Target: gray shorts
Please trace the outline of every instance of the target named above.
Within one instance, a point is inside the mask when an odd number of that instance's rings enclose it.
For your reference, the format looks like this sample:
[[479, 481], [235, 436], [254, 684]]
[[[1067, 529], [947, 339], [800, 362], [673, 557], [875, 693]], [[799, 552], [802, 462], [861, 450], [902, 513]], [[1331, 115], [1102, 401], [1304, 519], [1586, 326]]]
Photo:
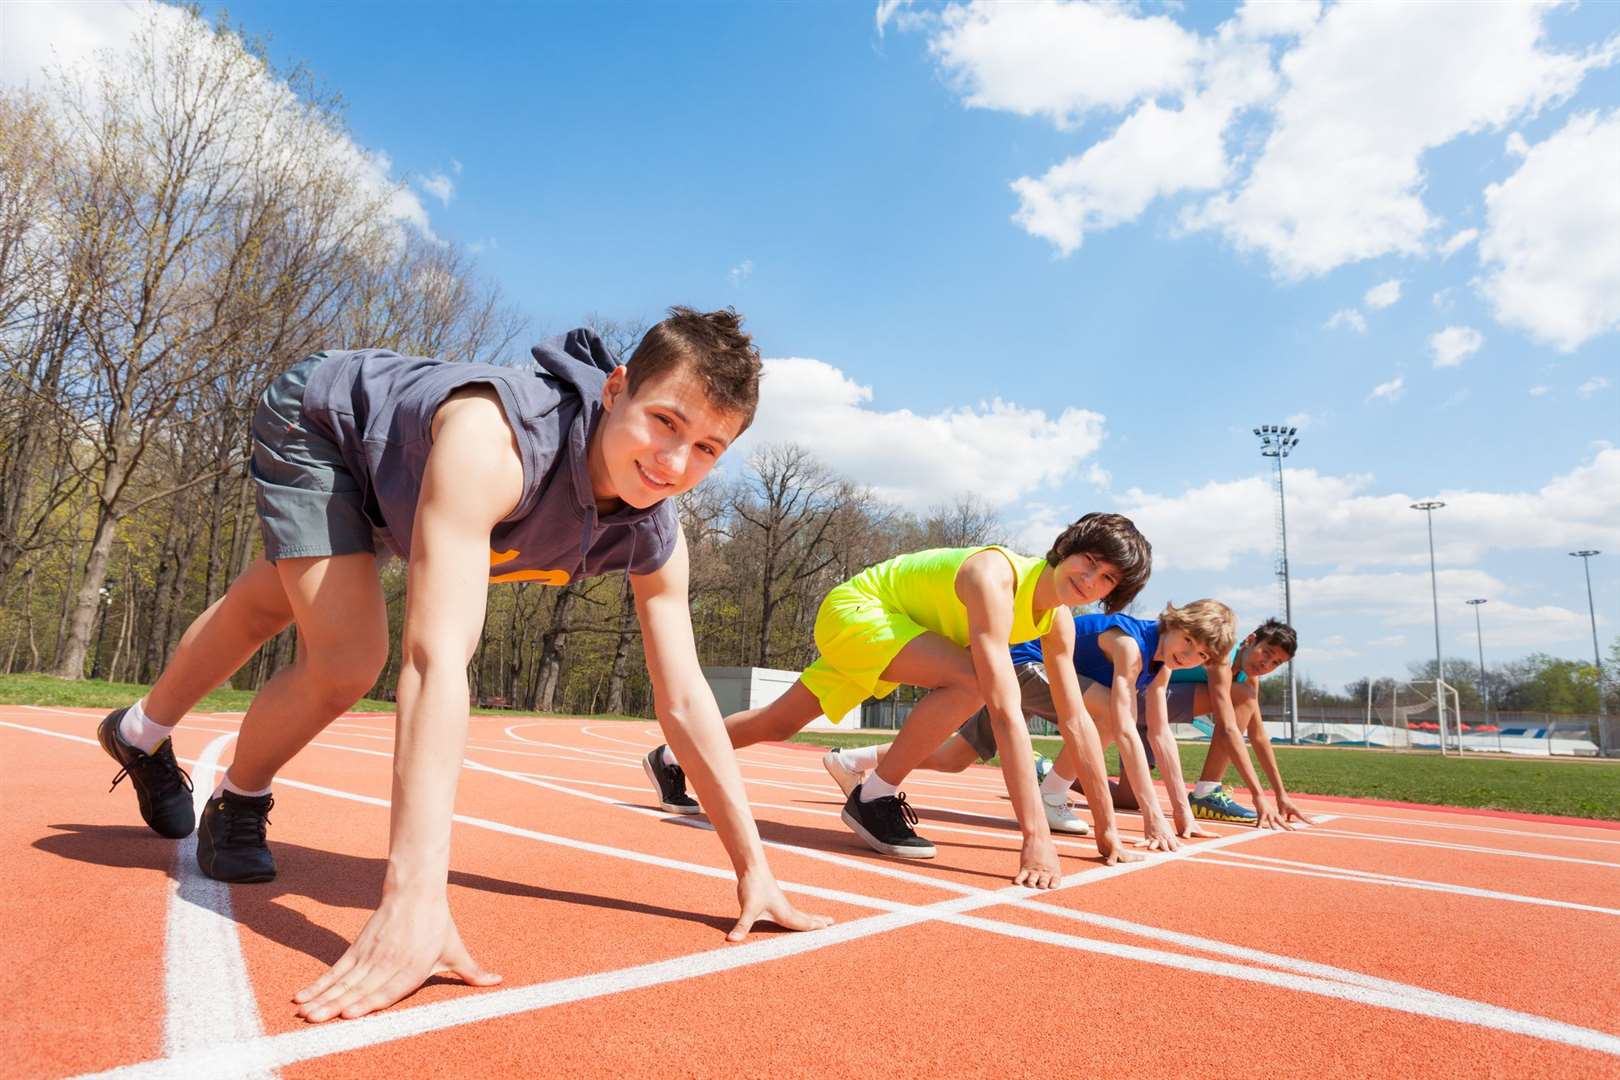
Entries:
[[[1025, 663], [1014, 666], [1020, 687], [1022, 712], [1026, 715], [1056, 721], [1057, 713], [1043, 663]], [[982, 707], [955, 733], [973, 748], [981, 760], [988, 760], [996, 755], [997, 749], [988, 709]], [[1187, 723], [1192, 721], [1197, 685], [1192, 683], [1171, 683], [1167, 690], [1167, 710], [1170, 723]], [[1147, 738], [1145, 694], [1139, 694], [1137, 703], [1138, 727], [1151, 769], [1156, 766], [1155, 755]], [[1099, 683], [1076, 672], [1081, 694]]]
[[308, 424], [303, 411], [304, 391], [311, 375], [326, 356], [318, 353], [296, 363], [272, 381], [260, 399], [252, 421], [251, 473], [256, 486], [256, 506], [264, 541], [266, 559], [273, 562], [286, 558], [333, 556], [377, 551], [376, 527], [366, 512], [363, 487], [347, 467], [336, 444]]
[[[1058, 718], [1044, 664], [1031, 662], [1014, 665], [1020, 688], [1022, 710], [1026, 717], [1034, 716], [1053, 721]], [[972, 747], [981, 761], [995, 757], [998, 751], [988, 708], [984, 706], [959, 728], [956, 734]], [[1084, 676], [1079, 676], [1082, 694], [1094, 682]]]
[[[1177, 683], [1169, 683], [1166, 696], [1168, 720], [1170, 724], [1191, 723], [1194, 718], [1194, 709], [1196, 693], [1199, 684], [1187, 682]], [[1138, 722], [1138, 733], [1143, 743], [1149, 768], [1156, 768], [1156, 758], [1152, 745], [1147, 736], [1145, 692], [1138, 694], [1137, 708]]]

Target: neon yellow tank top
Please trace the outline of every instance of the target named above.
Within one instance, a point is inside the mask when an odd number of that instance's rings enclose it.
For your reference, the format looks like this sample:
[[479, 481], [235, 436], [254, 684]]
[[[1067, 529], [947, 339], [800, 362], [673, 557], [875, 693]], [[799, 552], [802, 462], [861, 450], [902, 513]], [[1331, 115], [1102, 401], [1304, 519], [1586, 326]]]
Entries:
[[901, 555], [868, 568], [850, 580], [847, 586], [875, 599], [884, 606], [901, 612], [918, 624], [965, 648], [969, 633], [967, 609], [955, 592], [956, 578], [965, 560], [984, 550], [997, 550], [1008, 559], [1015, 573], [1014, 615], [1008, 645], [1041, 637], [1051, 626], [1056, 608], [1044, 611], [1037, 620], [1033, 607], [1033, 593], [1042, 569], [1047, 565], [1044, 558], [1023, 556], [995, 544], [978, 547], [934, 549]]

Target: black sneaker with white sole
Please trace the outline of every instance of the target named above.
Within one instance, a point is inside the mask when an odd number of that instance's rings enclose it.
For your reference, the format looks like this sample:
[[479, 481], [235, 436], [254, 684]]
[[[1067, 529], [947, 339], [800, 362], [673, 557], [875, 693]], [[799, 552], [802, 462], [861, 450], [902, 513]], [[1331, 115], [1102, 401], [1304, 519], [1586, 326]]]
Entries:
[[135, 790], [142, 819], [156, 832], [171, 839], [181, 839], [191, 834], [196, 826], [191, 778], [176, 762], [171, 740], [167, 738], [149, 753], [145, 753], [124, 740], [119, 727], [127, 708], [113, 711], [100, 723], [97, 733], [99, 744], [122, 768], [113, 781], [110, 791], [128, 776]]
[[849, 793], [841, 816], [844, 822], [872, 849], [881, 853], [902, 858], [933, 858], [936, 853], [934, 845], [916, 834], [913, 828], [919, 819], [902, 792], [892, 796], [882, 796], [867, 802], [861, 802], [862, 785], [858, 785]]
[[660, 807], [667, 812], [682, 814], [698, 814], [702, 812], [699, 803], [687, 794], [684, 771], [679, 765], [666, 765], [662, 757], [666, 746], [660, 745], [648, 753], [643, 760], [644, 770], [659, 800]]
[[277, 871], [267, 843], [268, 814], [273, 806], [273, 796], [267, 794], [256, 798], [223, 790], [206, 802], [198, 828], [197, 855], [198, 866], [205, 875], [216, 880], [234, 883], [259, 883], [274, 880]]

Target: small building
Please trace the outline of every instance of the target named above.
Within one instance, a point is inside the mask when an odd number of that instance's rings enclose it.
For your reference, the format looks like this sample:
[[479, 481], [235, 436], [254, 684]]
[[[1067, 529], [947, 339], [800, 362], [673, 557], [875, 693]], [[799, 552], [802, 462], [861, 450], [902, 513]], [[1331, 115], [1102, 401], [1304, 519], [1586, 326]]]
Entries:
[[[798, 679], [801, 672], [753, 667], [704, 667], [702, 671], [712, 689], [723, 716], [768, 704], [783, 695]], [[809, 729], [846, 731], [859, 729], [861, 725], [861, 709], [857, 707], [841, 718], [833, 719], [822, 716], [808, 724]]]

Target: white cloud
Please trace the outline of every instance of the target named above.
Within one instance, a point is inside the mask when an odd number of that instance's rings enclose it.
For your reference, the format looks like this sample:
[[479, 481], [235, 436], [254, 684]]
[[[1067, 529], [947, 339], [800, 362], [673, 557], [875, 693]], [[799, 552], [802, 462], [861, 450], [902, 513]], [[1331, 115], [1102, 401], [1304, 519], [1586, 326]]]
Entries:
[[453, 158], [449, 160], [453, 173], [458, 176], [462, 174], [464, 167], [462, 162]]
[[1544, 396], [1551, 392], [1551, 387], [1544, 385], [1537, 385], [1530, 388], [1529, 393], [1531, 396], [1538, 397]]
[[1456, 232], [1441, 245], [1439, 251], [1443, 258], [1448, 259], [1462, 249], [1475, 241], [1479, 235], [1479, 230], [1475, 228], [1468, 228]]
[[969, 490], [996, 507], [1006, 506], [1041, 488], [1074, 478], [1101, 442], [1105, 420], [1098, 413], [1070, 408], [1055, 416], [998, 399], [924, 415], [906, 409], [884, 410], [872, 407], [873, 391], [831, 365], [813, 358], [766, 359], [758, 417], [742, 442], [793, 442], [805, 447], [834, 470], [872, 488], [881, 497], [912, 509], [924, 509]]
[[468, 250], [475, 255], [480, 254], [487, 250], [498, 250], [499, 246], [497, 238], [493, 237], [489, 237], [482, 240], [472, 242], [468, 246]]
[[733, 287], [737, 286], [752, 275], [754, 265], [750, 259], [745, 259], [741, 262], [731, 267], [728, 271], [728, 279]]
[[1235, 32], [1250, 37], [1297, 36], [1309, 30], [1321, 15], [1321, 6], [1318, 0], [1247, 0], [1237, 14]]
[[1433, 358], [1435, 368], [1458, 366], [1483, 345], [1484, 339], [1479, 332], [1469, 327], [1450, 326], [1430, 336], [1428, 342]]
[[[1436, 493], [1447, 505], [1434, 513], [1437, 558], [1442, 565], [1474, 565], [1492, 551], [1539, 550], [1562, 552], [1573, 546], [1620, 550], [1620, 448], [1604, 446], [1587, 462], [1533, 490], [1516, 492], [1452, 490]], [[1375, 492], [1372, 475], [1331, 475], [1304, 468], [1289, 468], [1287, 478], [1290, 561], [1298, 568], [1321, 566], [1341, 571], [1380, 566], [1427, 567], [1428, 553], [1424, 515], [1409, 509], [1416, 497], [1434, 493]], [[1266, 478], [1258, 475], [1236, 480], [1211, 482], [1170, 496], [1130, 488], [1120, 499], [1118, 509], [1132, 518], [1155, 545], [1155, 562], [1174, 569], [1226, 571], [1239, 556], [1271, 554], [1274, 543], [1274, 492]]]
[[1578, 58], [1542, 48], [1544, 6], [1340, 3], [1330, 8], [1280, 64], [1288, 85], [1276, 108], [1276, 121], [1258, 161], [1238, 191], [1219, 194], [1184, 219], [1190, 226], [1217, 229], [1240, 249], [1263, 252], [1281, 277], [1294, 279], [1321, 274], [1341, 265], [1388, 254], [1422, 255], [1435, 222], [1422, 201], [1422, 154], [1463, 134], [1498, 127], [1568, 96], [1599, 57]]
[[1529, 150], [1529, 143], [1519, 131], [1509, 133], [1505, 143], [1505, 149], [1508, 154], [1515, 157], [1525, 157]]
[[447, 207], [455, 192], [455, 185], [452, 179], [441, 172], [437, 172], [429, 176], [420, 176], [416, 178], [417, 185], [430, 195], [440, 200], [443, 205]]
[[1390, 307], [1400, 299], [1402, 284], [1401, 279], [1390, 279], [1368, 290], [1364, 297], [1364, 302], [1369, 309], [1378, 310]]
[[1587, 112], [1572, 117], [1556, 134], [1528, 149], [1518, 170], [1509, 179], [1486, 188], [1487, 226], [1478, 248], [1487, 273], [1482, 287], [1497, 319], [1567, 353], [1600, 334], [1620, 329], [1620, 181], [1620, 110], [1604, 116]]
[[1404, 394], [1404, 376], [1398, 376], [1392, 380], [1378, 385], [1370, 392], [1368, 400], [1381, 398], [1393, 402], [1398, 400]]
[[1335, 329], [1341, 326], [1346, 326], [1360, 334], [1365, 334], [1367, 330], [1367, 322], [1365, 316], [1356, 308], [1347, 308], [1336, 311], [1324, 326], [1328, 329]]
[[1448, 310], [1454, 305], [1455, 287], [1446, 287], [1435, 292], [1431, 298], [1433, 306], [1441, 310]]
[[1594, 376], [1581, 384], [1577, 389], [1578, 395], [1584, 399], [1588, 399], [1610, 386], [1609, 380], [1603, 376]]
[[[1025, 116], [1045, 116], [1060, 127], [1075, 126], [1093, 108], [1122, 110], [1141, 98], [1184, 90], [1192, 84], [1200, 49], [1199, 37], [1165, 16], [1135, 17], [1122, 5], [1006, 3], [977, 2], [948, 7], [929, 46], [947, 79], [969, 106], [1008, 111]], [[879, 16], [888, 16], [894, 9], [879, 7]]]
[[1307, 412], [1298, 412], [1287, 417], [1284, 422], [1284, 426], [1296, 428], [1302, 431], [1322, 418]]

